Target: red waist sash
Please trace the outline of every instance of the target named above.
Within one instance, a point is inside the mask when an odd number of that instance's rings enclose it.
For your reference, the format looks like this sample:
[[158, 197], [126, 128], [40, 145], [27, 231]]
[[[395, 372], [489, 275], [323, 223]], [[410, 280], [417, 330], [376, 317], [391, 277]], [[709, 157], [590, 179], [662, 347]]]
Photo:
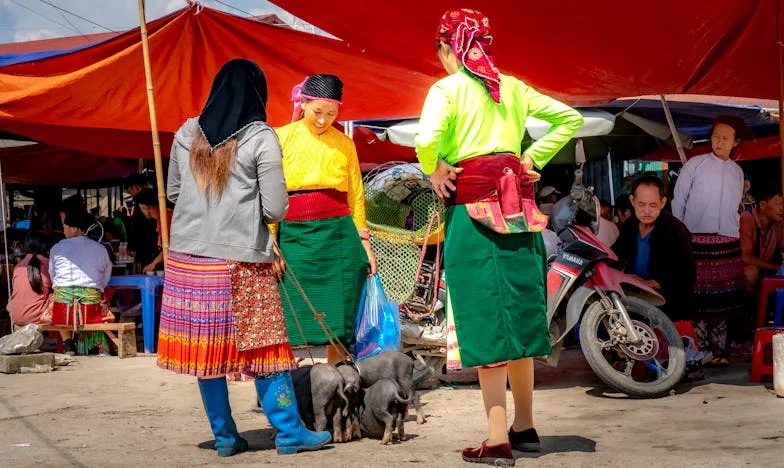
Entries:
[[347, 201], [347, 193], [332, 189], [326, 189], [306, 192], [297, 192], [290, 194], [289, 201], [289, 209], [285, 219], [287, 221], [308, 221], [346, 216], [351, 214]]
[[535, 200], [534, 185], [522, 171], [521, 160], [513, 154], [494, 154], [471, 158], [458, 163], [458, 167], [463, 168], [463, 172], [459, 174], [455, 183], [456, 189], [449, 198], [444, 201], [449, 205], [475, 203], [479, 201], [490, 200], [498, 200], [498, 192], [504, 188], [498, 184], [509, 169], [514, 173], [519, 184], [519, 193], [522, 199]]

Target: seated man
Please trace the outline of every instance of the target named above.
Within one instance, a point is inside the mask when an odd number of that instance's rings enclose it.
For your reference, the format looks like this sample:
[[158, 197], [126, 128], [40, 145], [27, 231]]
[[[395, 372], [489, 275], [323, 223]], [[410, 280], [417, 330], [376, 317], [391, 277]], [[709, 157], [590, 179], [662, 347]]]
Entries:
[[610, 220], [609, 210], [610, 206], [605, 201], [600, 201], [600, 209], [601, 207], [600, 215], [598, 219], [598, 229], [597, 236], [599, 240], [609, 247], [613, 247], [617, 241], [619, 234], [619, 227]]
[[634, 215], [623, 224], [614, 249], [622, 263], [626, 264], [626, 271], [640, 277], [649, 286], [657, 290], [665, 297], [666, 304], [660, 308], [674, 321], [689, 318], [691, 297], [696, 277], [696, 266], [693, 254], [690, 233], [683, 223], [678, 220], [670, 213], [663, 210], [667, 200], [664, 191], [664, 185], [658, 177], [646, 175], [636, 180], [632, 186], [632, 194], [630, 198]]
[[[105, 247], [100, 243], [88, 237], [86, 233], [96, 220], [86, 212], [71, 212], [66, 215], [64, 225], [66, 239], [59, 242], [52, 248], [49, 260], [49, 270], [54, 290], [51, 309], [54, 316], [61, 318], [65, 317], [68, 322], [73, 322], [77, 312], [81, 317], [82, 323], [93, 323], [98, 320], [106, 322], [114, 321], [114, 317], [103, 300], [102, 293], [107, 286], [112, 274], [112, 263]], [[100, 342], [103, 346], [104, 352], [108, 353], [108, 343], [102, 332], [82, 336], [87, 350]], [[59, 321], [52, 320], [52, 323], [59, 324]]]
[[[162, 233], [161, 224], [161, 220], [158, 197], [156, 192], [151, 189], [144, 189], [133, 198], [134, 202], [139, 208], [147, 219], [154, 220], [156, 224], [158, 253], [149, 264], [143, 267], [143, 273], [152, 272], [163, 267]], [[173, 216], [173, 210], [167, 207], [167, 223], [170, 233], [171, 224]]]
[[552, 214], [552, 210], [554, 205], [559, 199], [561, 192], [560, 192], [552, 186], [547, 185], [541, 188], [538, 195], [539, 199], [538, 204], [540, 211], [544, 214], [548, 215]]
[[763, 194], [757, 200], [758, 205], [749, 212], [744, 212], [740, 218], [740, 235], [742, 255], [747, 290], [753, 292], [757, 289], [759, 278], [774, 275], [782, 264], [782, 251], [784, 247], [784, 199], [780, 193], [771, 191]]
[[616, 205], [615, 205], [617, 220], [617, 224], [619, 228], [625, 223], [625, 221], [632, 217], [632, 209], [631, 202], [629, 196], [625, 196], [621, 195], [616, 201]]

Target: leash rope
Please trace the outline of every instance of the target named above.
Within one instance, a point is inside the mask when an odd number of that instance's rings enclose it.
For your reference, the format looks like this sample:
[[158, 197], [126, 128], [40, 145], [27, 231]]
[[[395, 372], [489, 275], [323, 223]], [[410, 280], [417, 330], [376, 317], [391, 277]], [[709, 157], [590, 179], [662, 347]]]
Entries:
[[[284, 278], [291, 281], [313, 315], [314, 320], [319, 324], [330, 344], [345, 354], [347, 364], [357, 367], [353, 358], [339, 338], [325, 321], [326, 313], [318, 312], [291, 268], [276, 241], [272, 240], [274, 245], [280, 258], [284, 263]], [[281, 287], [291, 310], [301, 337], [305, 345], [312, 363], [316, 364], [308, 345], [304, 330], [293, 306], [290, 295], [284, 282], [281, 282]]]

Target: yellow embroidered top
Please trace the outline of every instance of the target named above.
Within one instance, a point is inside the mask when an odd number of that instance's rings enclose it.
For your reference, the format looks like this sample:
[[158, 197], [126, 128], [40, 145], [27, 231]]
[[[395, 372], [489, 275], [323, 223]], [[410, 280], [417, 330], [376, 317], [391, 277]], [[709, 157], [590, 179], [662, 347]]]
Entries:
[[351, 211], [353, 221], [359, 231], [367, 229], [363, 183], [355, 144], [350, 138], [333, 127], [328, 128], [322, 135], [315, 135], [308, 129], [302, 120], [276, 129], [283, 153], [283, 169], [288, 191], [332, 189], [347, 193], [347, 201]]

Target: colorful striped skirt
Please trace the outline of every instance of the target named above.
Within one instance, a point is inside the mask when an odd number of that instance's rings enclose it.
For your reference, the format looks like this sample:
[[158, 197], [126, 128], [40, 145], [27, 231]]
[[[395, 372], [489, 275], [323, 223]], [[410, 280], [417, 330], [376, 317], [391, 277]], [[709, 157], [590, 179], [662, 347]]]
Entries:
[[543, 356], [552, 353], [546, 314], [545, 264], [546, 252], [541, 233], [498, 234], [471, 219], [464, 204], [447, 208], [444, 262], [447, 287], [447, 311], [450, 327], [447, 337], [447, 366], [451, 369], [499, 364], [522, 358]]
[[[280, 223], [280, 248], [290, 270], [294, 274], [317, 311], [326, 314], [325, 322], [346, 347], [353, 342], [355, 321], [368, 268], [368, 260], [355, 225], [350, 215], [330, 218], [306, 221], [284, 221]], [[302, 296], [290, 281], [285, 281], [280, 285], [289, 338], [292, 345], [318, 345], [330, 343]], [[297, 326], [297, 319], [304, 330], [304, 340]]]
[[744, 311], [746, 296], [743, 286], [744, 276], [741, 253], [740, 240], [720, 235], [692, 234], [692, 244], [696, 262], [697, 278], [695, 285], [694, 308], [694, 318], [712, 318], [719, 319], [740, 314]]
[[[297, 366], [290, 345], [286, 342], [239, 351], [236, 344], [235, 315], [232, 306], [232, 278], [228, 261], [170, 252], [164, 283], [157, 354], [158, 365], [162, 368], [199, 377], [210, 376], [239, 372], [253, 377], [257, 377], [290, 370]], [[247, 286], [259, 289], [259, 297], [272, 296], [278, 301], [276, 283], [263, 282]], [[265, 311], [269, 308], [260, 308], [260, 312]], [[253, 281], [249, 276], [246, 281]]]

